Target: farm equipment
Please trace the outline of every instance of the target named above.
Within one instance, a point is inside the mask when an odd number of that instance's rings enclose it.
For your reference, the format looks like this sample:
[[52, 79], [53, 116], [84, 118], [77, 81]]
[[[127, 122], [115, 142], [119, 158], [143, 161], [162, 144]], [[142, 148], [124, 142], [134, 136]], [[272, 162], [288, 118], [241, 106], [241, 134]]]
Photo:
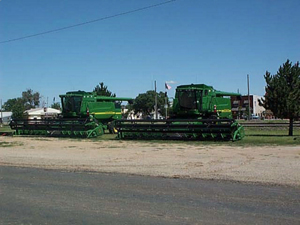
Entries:
[[10, 128], [15, 130], [15, 134], [20, 135], [36, 135], [59, 136], [70, 136], [91, 137], [95, 137], [101, 135], [108, 129], [111, 134], [116, 132], [112, 122], [122, 118], [121, 111], [121, 101], [131, 101], [131, 98], [125, 98], [100, 96], [93, 92], [76, 91], [74, 92], [68, 92], [64, 95], [60, 95], [62, 108], [62, 112], [60, 117], [50, 119], [46, 118], [42, 119], [15, 119], [10, 122]]
[[190, 85], [182, 85], [177, 87], [173, 104], [173, 115], [170, 119], [158, 120], [119, 120], [115, 121], [115, 126], [118, 131], [118, 137], [121, 139], [178, 139], [182, 140], [186, 139], [191, 140], [230, 140], [234, 141], [242, 139], [244, 136], [244, 128], [235, 121], [232, 117], [230, 96], [241, 96], [237, 93], [224, 92], [215, 90], [212, 86], [208, 86], [203, 84], [192, 84]]

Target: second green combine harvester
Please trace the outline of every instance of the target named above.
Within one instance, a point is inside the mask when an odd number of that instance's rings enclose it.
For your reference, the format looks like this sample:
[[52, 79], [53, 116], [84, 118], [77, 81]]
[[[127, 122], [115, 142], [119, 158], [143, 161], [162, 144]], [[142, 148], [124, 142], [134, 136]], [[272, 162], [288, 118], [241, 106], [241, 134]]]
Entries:
[[230, 140], [234, 141], [242, 139], [244, 136], [244, 128], [235, 121], [232, 116], [230, 96], [240, 96], [240, 94], [219, 91], [215, 90], [212, 86], [208, 86], [203, 84], [193, 84], [189, 85], [182, 85], [177, 87], [174, 101], [173, 102], [173, 114], [170, 119], [158, 120], [115, 120], [115, 126], [118, 131], [118, 137], [121, 139], [182, 139], [206, 140], [210, 139], [217, 140]]

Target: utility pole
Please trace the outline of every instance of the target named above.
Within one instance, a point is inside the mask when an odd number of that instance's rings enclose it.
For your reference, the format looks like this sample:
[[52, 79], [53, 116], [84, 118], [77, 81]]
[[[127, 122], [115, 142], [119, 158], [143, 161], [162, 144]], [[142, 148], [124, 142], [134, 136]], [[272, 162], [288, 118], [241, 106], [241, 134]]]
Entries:
[[167, 116], [168, 112], [168, 102], [167, 91], [165, 91], [165, 116], [166, 114], [165, 119], [167, 119], [167, 118], [168, 114]]
[[155, 82], [155, 119], [158, 119], [158, 112], [157, 107], [158, 109], [157, 104], [157, 93], [156, 84], [156, 80]]
[[1, 128], [3, 125], [3, 115], [2, 110], [3, 112], [2, 107], [2, 99], [0, 99], [1, 115], [1, 119], [0, 124]]
[[247, 74], [247, 79], [248, 93], [248, 120], [250, 120], [250, 95], [249, 80], [249, 74]]

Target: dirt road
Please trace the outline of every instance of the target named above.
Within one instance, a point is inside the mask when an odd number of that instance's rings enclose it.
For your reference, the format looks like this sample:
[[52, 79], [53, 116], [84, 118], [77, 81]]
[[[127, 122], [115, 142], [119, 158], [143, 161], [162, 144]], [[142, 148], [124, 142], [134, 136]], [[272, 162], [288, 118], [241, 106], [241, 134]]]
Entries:
[[116, 140], [102, 141], [51, 138], [11, 137], [0, 137], [0, 165], [30, 167], [76, 171], [86, 171], [113, 172], [157, 176], [217, 179], [270, 183], [300, 186], [300, 146], [280, 146], [240, 147], [213, 144], [213, 145], [204, 144], [197, 142], [162, 142], [147, 142], [125, 141]]

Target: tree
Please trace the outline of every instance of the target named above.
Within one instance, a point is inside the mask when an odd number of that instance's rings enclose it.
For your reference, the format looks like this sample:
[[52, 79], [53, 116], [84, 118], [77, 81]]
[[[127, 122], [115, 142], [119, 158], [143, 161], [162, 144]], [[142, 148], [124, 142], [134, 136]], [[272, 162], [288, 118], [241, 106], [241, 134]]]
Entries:
[[17, 98], [9, 99], [4, 103], [3, 108], [8, 111], [12, 111], [12, 117], [15, 118], [22, 118], [23, 116], [24, 111], [29, 109], [34, 108], [39, 105], [40, 101], [40, 96], [39, 92], [35, 92], [35, 93], [30, 89], [25, 90], [27, 91], [22, 92], [22, 97]]
[[271, 75], [267, 70], [264, 76], [267, 84], [265, 88], [266, 92], [264, 98], [260, 100], [260, 104], [266, 109], [271, 110], [275, 116], [282, 119], [286, 118], [289, 119], [289, 131], [288, 135], [293, 137], [293, 124], [294, 120], [300, 117], [300, 73], [299, 62], [293, 65], [288, 59], [279, 69], [275, 75]]
[[59, 102], [55, 102], [57, 103], [53, 103], [51, 106], [51, 108], [57, 109], [60, 110], [61, 109], [60, 104]]
[[116, 97], [116, 94], [111, 92], [111, 91], [108, 90], [107, 86], [105, 86], [103, 82], [99, 83], [94, 89], [94, 92], [98, 93], [96, 94], [102, 96]]
[[[132, 106], [133, 109], [135, 113], [137, 113], [142, 112], [144, 116], [150, 115], [155, 109], [154, 110], [155, 104], [155, 91], [151, 90], [144, 93], [140, 94], [136, 97]], [[165, 115], [164, 104], [165, 106], [165, 93], [161, 92], [160, 92], [157, 94], [158, 110], [162, 115]]]
[[24, 102], [23, 98], [13, 98], [15, 99], [10, 99], [5, 102], [3, 106], [4, 110], [13, 112], [12, 113], [12, 117], [15, 118], [22, 118], [23, 116], [24, 110], [25, 112]]
[[19, 98], [17, 99], [18, 98], [14, 98], [12, 99], [8, 99], [3, 105], [3, 109], [6, 111], [12, 111], [12, 110], [14, 106], [17, 102]]
[[26, 91], [22, 92], [22, 97], [24, 101], [25, 106], [24, 104], [26, 110], [33, 108], [36, 108], [34, 107], [39, 106], [40, 102], [40, 96], [39, 92], [35, 92], [35, 94], [32, 89], [27, 89]]

